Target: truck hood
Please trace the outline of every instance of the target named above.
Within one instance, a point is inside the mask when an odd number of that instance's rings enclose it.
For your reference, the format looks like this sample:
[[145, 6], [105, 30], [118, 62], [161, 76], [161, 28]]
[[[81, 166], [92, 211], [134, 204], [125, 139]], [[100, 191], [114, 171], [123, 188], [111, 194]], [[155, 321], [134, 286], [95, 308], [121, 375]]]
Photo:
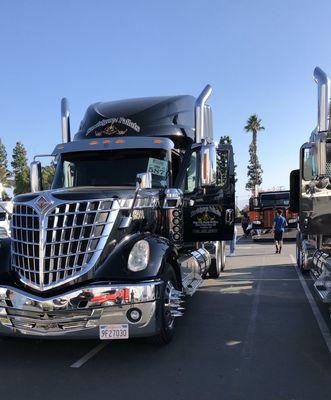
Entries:
[[[109, 198], [122, 199], [133, 198], [135, 190], [135, 187], [77, 187], [79, 188], [57, 189], [53, 190], [53, 189], [40, 192], [23, 194], [19, 195], [14, 198], [14, 202], [27, 202], [35, 199], [39, 196], [45, 195], [48, 196], [52, 196], [60, 200], [66, 201], [77, 200], [83, 200], [98, 199]], [[139, 192], [139, 197], [143, 197], [158, 196], [160, 191], [156, 189], [144, 189]]]

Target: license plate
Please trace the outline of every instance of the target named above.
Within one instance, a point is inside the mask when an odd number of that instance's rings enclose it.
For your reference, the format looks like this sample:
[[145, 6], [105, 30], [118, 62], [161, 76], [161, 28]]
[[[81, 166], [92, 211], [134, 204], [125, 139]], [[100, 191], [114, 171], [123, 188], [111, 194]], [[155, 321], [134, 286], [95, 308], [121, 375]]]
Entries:
[[129, 329], [128, 324], [112, 324], [110, 325], [100, 325], [99, 328], [99, 338], [102, 340], [126, 339], [130, 338], [129, 337]]

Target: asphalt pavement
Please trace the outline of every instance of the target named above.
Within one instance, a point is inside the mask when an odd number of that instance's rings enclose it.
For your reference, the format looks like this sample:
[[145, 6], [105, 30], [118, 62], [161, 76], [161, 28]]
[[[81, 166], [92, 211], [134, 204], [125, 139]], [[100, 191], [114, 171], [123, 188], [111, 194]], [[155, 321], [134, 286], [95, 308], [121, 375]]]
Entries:
[[331, 327], [329, 313], [325, 306], [319, 302], [312, 289], [312, 282], [308, 276], [301, 280], [293, 264], [295, 248], [294, 243], [286, 243], [282, 255], [274, 254], [274, 248], [271, 242], [254, 243], [248, 239], [240, 239], [237, 245], [236, 255], [228, 259], [226, 269], [219, 280], [208, 279], [193, 297], [187, 300], [185, 315], [177, 320], [177, 329], [175, 338], [168, 346], [159, 347], [143, 340], [101, 342], [91, 341], [55, 341], [0, 339], [0, 369], [1, 395], [2, 399], [122, 399], [160, 399], [283, 400], [330, 399], [331, 365]]

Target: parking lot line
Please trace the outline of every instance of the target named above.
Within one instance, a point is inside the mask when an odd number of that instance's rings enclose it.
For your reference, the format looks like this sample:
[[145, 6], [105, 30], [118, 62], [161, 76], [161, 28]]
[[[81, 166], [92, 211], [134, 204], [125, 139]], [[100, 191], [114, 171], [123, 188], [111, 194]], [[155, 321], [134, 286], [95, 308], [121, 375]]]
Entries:
[[331, 334], [329, 329], [323, 317], [320, 312], [315, 300], [309, 289], [305, 280], [301, 274], [297, 266], [296, 261], [293, 255], [291, 253], [290, 257], [293, 264], [297, 273], [302, 286], [308, 301], [310, 305], [317, 322], [322, 335], [324, 339], [330, 353], [331, 353]]
[[[297, 281], [300, 279], [296, 278], [248, 278], [231, 278], [231, 276], [229, 277], [223, 277], [221, 278], [222, 282], [227, 281]], [[311, 280], [313, 279], [309, 278], [305, 280]]]
[[99, 352], [105, 347], [109, 344], [105, 342], [104, 342], [102, 343], [101, 343], [95, 347], [77, 361], [70, 366], [72, 368], [79, 368], [83, 365], [94, 356]]
[[[253, 302], [247, 331], [243, 346], [242, 353], [244, 359], [249, 360], [251, 359], [253, 353], [254, 341], [256, 330], [258, 310], [260, 299], [261, 285], [261, 281], [259, 279], [254, 295]], [[263, 273], [263, 266], [259, 271], [259, 276], [261, 280]]]

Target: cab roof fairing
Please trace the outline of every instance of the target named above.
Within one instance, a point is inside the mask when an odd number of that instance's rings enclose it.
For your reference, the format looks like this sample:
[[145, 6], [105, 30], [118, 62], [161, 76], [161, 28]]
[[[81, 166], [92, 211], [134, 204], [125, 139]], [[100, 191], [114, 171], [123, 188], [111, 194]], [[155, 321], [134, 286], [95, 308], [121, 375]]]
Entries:
[[[103, 123], [112, 120], [116, 120], [115, 124], [125, 131], [125, 136], [154, 137], [170, 137], [178, 144], [190, 142], [194, 142], [195, 138], [195, 97], [187, 95], [179, 95], [181, 96], [153, 97], [130, 99], [107, 102], [101, 102], [95, 103], [89, 106], [80, 125], [79, 130], [74, 137], [74, 141], [99, 137], [113, 137], [118, 135], [110, 134], [103, 130]], [[121, 120], [129, 121], [127, 123], [121, 124]]]
[[102, 151], [136, 149], [163, 149], [169, 151], [174, 148], [174, 143], [170, 139], [163, 137], [138, 137], [129, 137], [121, 138], [117, 137], [107, 138], [108, 139], [102, 138], [97, 139], [81, 140], [59, 144], [55, 148], [52, 153], [52, 156], [58, 156], [59, 154], [90, 151]]

